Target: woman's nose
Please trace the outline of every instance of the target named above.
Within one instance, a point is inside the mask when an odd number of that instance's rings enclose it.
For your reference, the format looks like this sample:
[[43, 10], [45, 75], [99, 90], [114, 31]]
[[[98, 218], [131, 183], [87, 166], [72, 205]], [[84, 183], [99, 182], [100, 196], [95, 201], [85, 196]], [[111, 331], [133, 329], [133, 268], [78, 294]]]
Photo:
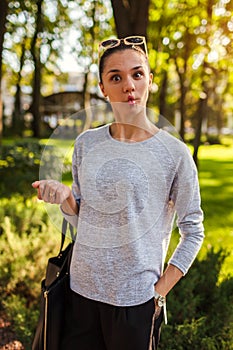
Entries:
[[124, 83], [124, 84], [123, 88], [124, 92], [130, 92], [135, 91], [135, 87], [134, 83], [132, 79], [128, 78]]

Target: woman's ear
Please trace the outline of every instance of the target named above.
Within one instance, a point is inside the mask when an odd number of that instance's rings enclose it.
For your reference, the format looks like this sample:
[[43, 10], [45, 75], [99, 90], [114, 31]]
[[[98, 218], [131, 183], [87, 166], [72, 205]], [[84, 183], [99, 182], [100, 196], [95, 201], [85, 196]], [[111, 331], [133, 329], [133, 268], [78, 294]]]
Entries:
[[149, 75], [149, 89], [150, 91], [152, 86], [153, 80], [153, 75], [151, 72]]
[[99, 86], [102, 93], [105, 98], [107, 97], [107, 94], [105, 92], [104, 86], [102, 82], [99, 82]]

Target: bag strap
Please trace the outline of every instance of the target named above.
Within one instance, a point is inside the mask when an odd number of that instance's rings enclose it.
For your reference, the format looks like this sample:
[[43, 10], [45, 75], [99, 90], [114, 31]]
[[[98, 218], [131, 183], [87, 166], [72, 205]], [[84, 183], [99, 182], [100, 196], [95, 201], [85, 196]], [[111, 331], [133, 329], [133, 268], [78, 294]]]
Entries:
[[62, 225], [61, 238], [61, 242], [59, 254], [60, 254], [63, 248], [66, 236], [67, 228], [69, 226], [69, 231], [71, 236], [72, 241], [75, 241], [76, 235], [75, 235], [73, 226], [69, 223], [69, 225], [68, 224], [67, 220], [64, 217], [63, 219]]

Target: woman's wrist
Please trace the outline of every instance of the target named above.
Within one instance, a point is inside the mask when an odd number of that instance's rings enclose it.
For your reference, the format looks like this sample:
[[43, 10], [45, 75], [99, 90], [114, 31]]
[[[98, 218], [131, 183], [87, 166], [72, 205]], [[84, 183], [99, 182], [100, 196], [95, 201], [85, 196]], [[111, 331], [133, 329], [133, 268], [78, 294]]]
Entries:
[[77, 215], [78, 213], [78, 207], [77, 202], [76, 202], [74, 197], [71, 191], [69, 197], [64, 200], [61, 205], [61, 209], [65, 214], [70, 215]]
[[169, 292], [176, 284], [181, 278], [182, 278], [183, 274], [176, 266], [169, 264], [167, 268], [164, 273], [158, 281], [154, 287], [156, 292], [165, 297]]

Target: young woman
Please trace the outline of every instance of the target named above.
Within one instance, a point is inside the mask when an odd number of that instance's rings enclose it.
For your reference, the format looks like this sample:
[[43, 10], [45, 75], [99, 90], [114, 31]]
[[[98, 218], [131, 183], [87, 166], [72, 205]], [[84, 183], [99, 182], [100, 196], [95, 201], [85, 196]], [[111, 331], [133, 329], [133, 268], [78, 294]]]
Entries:
[[[73, 184], [72, 189], [58, 182], [51, 180], [34, 181], [33, 187], [38, 189], [38, 197], [46, 202], [61, 204], [62, 214], [78, 229], [78, 236], [75, 244], [71, 265], [70, 299], [67, 305], [67, 317], [62, 349], [103, 350], [139, 350], [156, 349], [158, 345], [160, 325], [166, 312], [166, 295], [188, 270], [200, 249], [204, 237], [197, 172], [188, 148], [183, 143], [157, 127], [149, 121], [146, 112], [147, 99], [152, 82], [144, 37], [130, 37], [122, 39], [110, 39], [100, 43], [99, 84], [103, 95], [109, 99], [113, 110], [115, 122], [96, 129], [86, 131], [77, 137], [73, 155]], [[175, 213], [180, 233], [180, 241], [168, 263], [166, 270], [163, 270]]]

